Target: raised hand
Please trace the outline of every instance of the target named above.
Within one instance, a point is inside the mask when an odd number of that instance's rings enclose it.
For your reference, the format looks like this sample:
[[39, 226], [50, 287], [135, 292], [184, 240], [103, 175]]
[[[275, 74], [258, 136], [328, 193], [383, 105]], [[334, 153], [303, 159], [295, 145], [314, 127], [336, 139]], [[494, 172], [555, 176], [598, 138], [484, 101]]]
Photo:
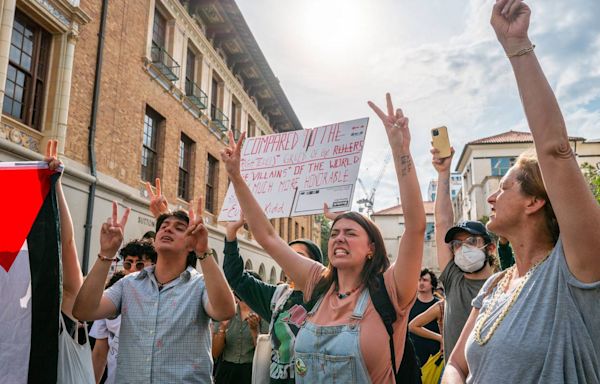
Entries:
[[342, 212], [334, 213], [330, 211], [329, 207], [327, 203], [324, 203], [323, 206], [324, 213], [324, 217], [328, 219], [333, 221], [334, 220], [341, 214], [344, 212]]
[[229, 145], [221, 151], [221, 158], [225, 166], [228, 175], [232, 178], [240, 175], [240, 164], [242, 143], [243, 143], [245, 136], [245, 132], [242, 132], [239, 139], [236, 144], [232, 131], [228, 132], [229, 141]]
[[528, 31], [531, 12], [530, 8], [520, 0], [497, 0], [493, 8], [491, 19], [491, 24], [494, 29], [498, 39], [507, 54], [511, 55], [516, 53], [520, 50], [531, 46], [528, 36]]
[[150, 182], [146, 182], [146, 189], [150, 198], [150, 204], [149, 208], [154, 217], [157, 218], [162, 214], [169, 211], [167, 199], [162, 195], [161, 190], [161, 186], [160, 179], [156, 177], [155, 181], [156, 189], [156, 194], [154, 193]]
[[247, 316], [245, 320], [247, 323], [250, 329], [256, 331], [259, 329], [260, 322], [260, 318], [256, 313], [252, 312], [250, 312], [248, 316]]
[[48, 140], [46, 148], [46, 152], [45, 156], [44, 161], [48, 163], [48, 168], [53, 171], [57, 170], [61, 167], [62, 163], [59, 159], [58, 161], [57, 149], [58, 141], [56, 140]]
[[236, 221], [228, 222], [226, 225], [226, 234], [227, 240], [232, 241], [237, 237], [237, 231], [242, 227], [243, 227], [246, 222], [246, 221], [242, 211], [240, 214], [240, 218]]
[[385, 113], [376, 105], [369, 100], [368, 104], [383, 122], [388, 138], [389, 143], [393, 151], [399, 150], [404, 154], [409, 152], [410, 142], [410, 134], [408, 126], [408, 118], [404, 116], [403, 111], [399, 108], [394, 111], [391, 95], [388, 93], [386, 94], [387, 114]]
[[100, 235], [100, 254], [105, 257], [109, 258], [116, 254], [123, 240], [125, 226], [130, 212], [130, 208], [126, 209], [120, 221], [118, 219], [118, 210], [117, 203], [113, 201], [112, 212], [112, 216], [102, 225]]
[[432, 155], [432, 164], [438, 173], [449, 172], [451, 165], [452, 159], [455, 152], [454, 148], [451, 146], [451, 156], [444, 158], [439, 158], [439, 150], [435, 148], [431, 148], [430, 152]]
[[185, 234], [186, 238], [186, 244], [189, 249], [193, 249], [197, 253], [204, 253], [209, 250], [208, 243], [208, 232], [203, 221], [203, 202], [202, 198], [199, 198], [197, 204], [196, 210], [194, 211], [192, 203], [190, 203], [189, 211], [188, 213], [190, 222]]

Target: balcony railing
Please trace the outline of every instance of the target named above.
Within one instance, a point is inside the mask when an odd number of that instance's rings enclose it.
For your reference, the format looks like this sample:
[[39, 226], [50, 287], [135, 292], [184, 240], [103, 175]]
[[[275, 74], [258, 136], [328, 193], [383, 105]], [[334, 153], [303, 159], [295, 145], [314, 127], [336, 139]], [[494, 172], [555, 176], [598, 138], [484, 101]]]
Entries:
[[188, 99], [201, 109], [203, 110], [207, 108], [208, 98], [207, 94], [203, 92], [197, 84], [188, 78], [186, 76], [185, 89], [186, 95]]
[[160, 46], [153, 42], [151, 50], [151, 58], [152, 62], [168, 80], [175, 81], [179, 79], [180, 70], [180, 66], [167, 52], [164, 48]]
[[218, 108], [214, 105], [211, 105], [211, 119], [213, 124], [222, 131], [225, 132], [228, 130], [229, 120], [229, 118]]

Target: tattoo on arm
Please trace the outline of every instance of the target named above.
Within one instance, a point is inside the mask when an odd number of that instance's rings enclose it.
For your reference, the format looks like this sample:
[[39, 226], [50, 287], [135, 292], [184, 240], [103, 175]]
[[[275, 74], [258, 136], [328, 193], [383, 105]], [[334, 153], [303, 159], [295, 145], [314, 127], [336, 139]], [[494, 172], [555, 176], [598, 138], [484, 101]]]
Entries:
[[412, 161], [410, 155], [402, 155], [400, 158], [400, 168], [401, 176], [405, 176], [411, 172], [412, 168]]

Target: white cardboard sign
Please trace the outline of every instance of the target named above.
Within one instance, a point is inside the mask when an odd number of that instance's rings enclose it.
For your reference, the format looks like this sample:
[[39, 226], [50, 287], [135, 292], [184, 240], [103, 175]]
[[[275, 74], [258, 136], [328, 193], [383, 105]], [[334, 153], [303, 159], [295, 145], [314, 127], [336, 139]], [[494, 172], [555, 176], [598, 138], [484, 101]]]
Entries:
[[[317, 214], [323, 212], [323, 203], [327, 203], [333, 212], [350, 210], [354, 191], [358, 175], [366, 133], [368, 118], [364, 118], [315, 128], [250, 138], [246, 139], [242, 148], [241, 173], [253, 194], [269, 218], [277, 218]], [[239, 219], [240, 209], [232, 184], [230, 184], [219, 217], [219, 221], [232, 221]]]

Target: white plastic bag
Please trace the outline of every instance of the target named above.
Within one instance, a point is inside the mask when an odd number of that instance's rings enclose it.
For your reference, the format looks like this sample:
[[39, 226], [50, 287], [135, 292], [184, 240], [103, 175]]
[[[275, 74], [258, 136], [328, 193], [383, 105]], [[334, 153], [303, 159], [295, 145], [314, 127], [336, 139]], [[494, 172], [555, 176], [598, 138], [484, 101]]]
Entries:
[[[61, 331], [59, 335], [58, 362], [57, 381], [58, 384], [95, 384], [95, 380], [92, 361], [92, 357], [87, 330], [84, 325], [84, 329], [86, 341], [84, 345], [80, 345], [77, 341], [72, 338], [66, 328], [62, 313], [59, 313]], [[75, 339], [78, 338], [79, 327], [76, 328]]]
[[271, 339], [271, 334], [260, 334], [257, 338], [253, 359], [252, 374], [252, 384], [270, 384], [270, 370], [272, 350]]

